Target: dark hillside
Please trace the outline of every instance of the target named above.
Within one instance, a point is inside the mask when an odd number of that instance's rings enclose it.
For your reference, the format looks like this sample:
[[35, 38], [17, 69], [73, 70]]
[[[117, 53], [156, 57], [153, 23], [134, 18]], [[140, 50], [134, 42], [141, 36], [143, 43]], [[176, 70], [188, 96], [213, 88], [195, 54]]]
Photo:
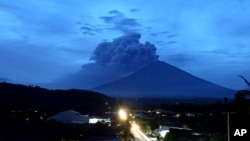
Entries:
[[28, 108], [35, 109], [41, 109], [47, 111], [54, 111], [56, 112], [69, 109], [76, 109], [84, 113], [93, 113], [105, 110], [104, 107], [106, 102], [111, 102], [112, 99], [102, 94], [90, 91], [73, 89], [69, 90], [50, 90], [42, 88], [35, 86], [29, 86], [13, 84], [5, 83], [0, 83], [0, 109], [9, 110], [30, 109]]

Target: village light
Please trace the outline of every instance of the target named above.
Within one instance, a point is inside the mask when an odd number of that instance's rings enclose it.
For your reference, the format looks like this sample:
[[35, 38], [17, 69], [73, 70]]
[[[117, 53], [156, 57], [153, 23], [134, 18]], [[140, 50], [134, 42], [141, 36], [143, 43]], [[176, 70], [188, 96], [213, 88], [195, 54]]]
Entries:
[[127, 114], [125, 110], [124, 109], [120, 109], [119, 111], [119, 115], [120, 119], [125, 121], [126, 119], [127, 121]]

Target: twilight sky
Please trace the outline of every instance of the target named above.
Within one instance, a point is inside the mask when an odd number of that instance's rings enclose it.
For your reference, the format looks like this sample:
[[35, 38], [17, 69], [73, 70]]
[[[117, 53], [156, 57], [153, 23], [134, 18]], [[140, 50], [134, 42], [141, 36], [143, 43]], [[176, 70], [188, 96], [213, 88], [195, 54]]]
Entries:
[[250, 8], [250, 0], [191, 0], [187, 1], [181, 0], [159, 0], [155, 1], [147, 0], [107, 0], [103, 1], [97, 0], [21, 0], [0, 0], [0, 26], [1, 30], [0, 35], [0, 81], [12, 82], [29, 84], [40, 83], [49, 83], [80, 71], [84, 64], [88, 64], [93, 62], [90, 58], [98, 45], [104, 41], [112, 42], [116, 38], [132, 32], [137, 32], [141, 34], [140, 42], [144, 44], [147, 40], [157, 48], [156, 53], [159, 57], [159, 59], [175, 66], [201, 78], [229, 88], [239, 89], [247, 87], [238, 75], [242, 75], [250, 80]]

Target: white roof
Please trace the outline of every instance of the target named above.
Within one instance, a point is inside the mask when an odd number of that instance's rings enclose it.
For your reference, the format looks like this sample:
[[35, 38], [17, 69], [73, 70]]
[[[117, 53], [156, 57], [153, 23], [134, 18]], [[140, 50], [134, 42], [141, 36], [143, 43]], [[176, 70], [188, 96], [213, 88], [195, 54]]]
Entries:
[[48, 120], [52, 120], [53, 119], [57, 121], [59, 121], [63, 123], [74, 123], [81, 124], [88, 123], [89, 121], [89, 117], [83, 115], [78, 112], [71, 110], [67, 110], [65, 111], [60, 113], [56, 115], [49, 118], [48, 119]]

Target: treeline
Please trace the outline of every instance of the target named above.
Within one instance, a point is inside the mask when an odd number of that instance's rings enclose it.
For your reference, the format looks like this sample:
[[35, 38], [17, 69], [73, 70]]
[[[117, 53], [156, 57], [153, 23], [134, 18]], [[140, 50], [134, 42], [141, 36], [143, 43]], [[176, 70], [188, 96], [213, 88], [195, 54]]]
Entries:
[[86, 114], [95, 114], [105, 112], [107, 103], [112, 104], [113, 99], [102, 94], [90, 91], [73, 89], [69, 90], [50, 90], [36, 86], [29, 86], [21, 85], [6, 83], [0, 83], [0, 109], [2, 112], [5, 111], [15, 110], [34, 109], [43, 110], [49, 113], [54, 114], [60, 112], [64, 110], [73, 109]]

